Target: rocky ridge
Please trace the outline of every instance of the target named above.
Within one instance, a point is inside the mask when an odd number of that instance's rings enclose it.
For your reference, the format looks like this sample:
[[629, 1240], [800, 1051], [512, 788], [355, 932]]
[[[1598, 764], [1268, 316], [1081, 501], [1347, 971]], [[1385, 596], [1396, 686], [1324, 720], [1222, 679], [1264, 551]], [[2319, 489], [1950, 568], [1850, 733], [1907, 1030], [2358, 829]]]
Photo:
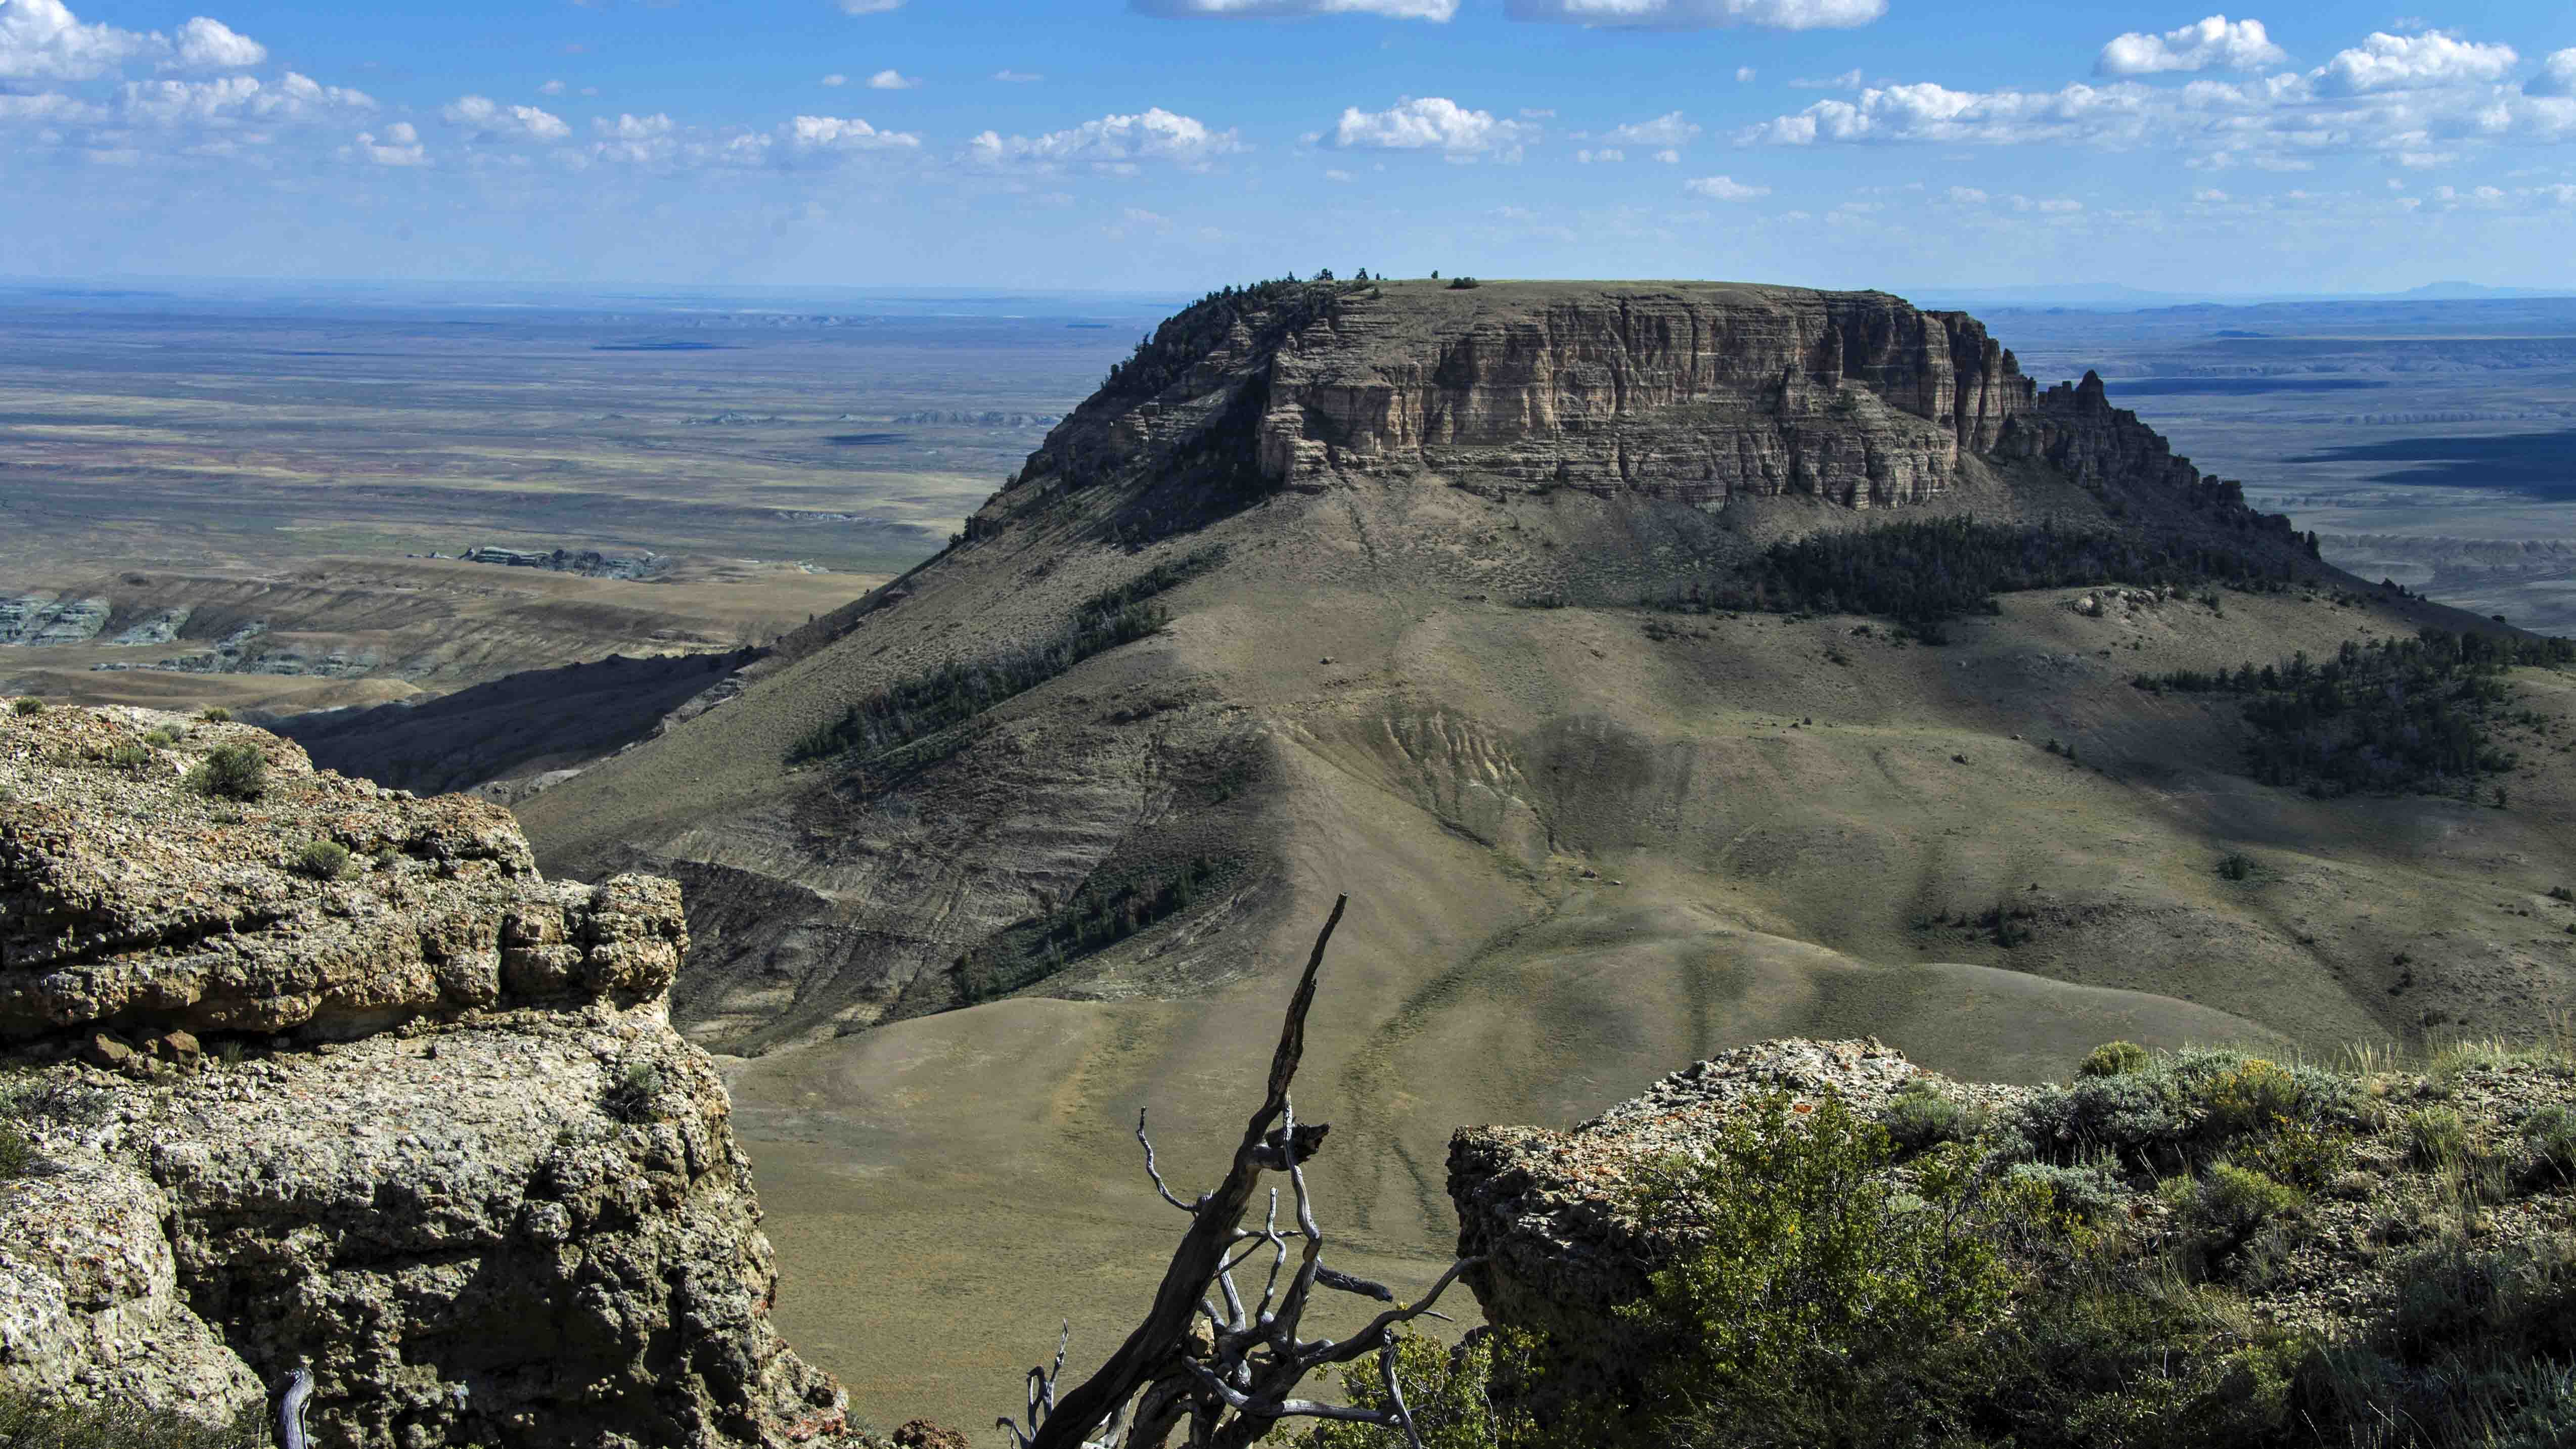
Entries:
[[[0, 1127], [22, 1146], [27, 1169], [0, 1182], [0, 1381], [69, 1404], [119, 1404], [214, 1424], [261, 1412], [296, 1368], [316, 1377], [307, 1424], [324, 1445], [760, 1446], [833, 1440], [845, 1430], [839, 1386], [788, 1351], [767, 1319], [777, 1275], [713, 1065], [669, 1029], [666, 990], [686, 942], [674, 885], [633, 875], [592, 887], [543, 881], [504, 811], [464, 798], [425, 800], [312, 770], [296, 746], [247, 728], [130, 710], [0, 714]], [[266, 763], [264, 788], [240, 801], [190, 788], [186, 774], [223, 746], [253, 748]]]
[[[1616, 1376], [1615, 1357], [1633, 1335], [1614, 1310], [1646, 1294], [1649, 1276], [1692, 1248], [1638, 1208], [1638, 1187], [1659, 1164], [1705, 1154], [1724, 1125], [1756, 1103], [1786, 1096], [1794, 1119], [1833, 1097], [1870, 1119], [1889, 1120], [1900, 1095], [1923, 1094], [1957, 1109], [1956, 1132], [1999, 1167], [2073, 1153], [2102, 1200], [2082, 1206], [2113, 1255], [2142, 1260], [2195, 1252], [2189, 1167], [2122, 1160], [2120, 1143], [2063, 1137], [2069, 1094], [2113, 1094], [2100, 1077], [2062, 1085], [2015, 1086], [1959, 1081], [1922, 1067], [1876, 1040], [1772, 1040], [1735, 1049], [1666, 1076], [1637, 1096], [1571, 1128], [1479, 1127], [1458, 1130], [1448, 1148], [1448, 1191], [1459, 1215], [1459, 1255], [1483, 1260], [1463, 1276], [1492, 1324], [1541, 1331], [1572, 1350], [1577, 1381]], [[2322, 1140], [2342, 1165], [2300, 1198], [2252, 1260], [2202, 1270], [2242, 1297], [2250, 1322], [2293, 1332], [2351, 1334], [2391, 1305], [2405, 1248], [2452, 1235], [2485, 1246], [2543, 1243], [2576, 1231], [2576, 1164], [2567, 1141], [2534, 1133], [2528, 1124], [2576, 1109], [2576, 1056], [2560, 1047], [2518, 1052], [2465, 1043], [2418, 1069], [2315, 1074], [2350, 1091]], [[2238, 1053], [2200, 1054], [2203, 1063], [2287, 1071]], [[2154, 1093], [2121, 1093], [2130, 1112]]]

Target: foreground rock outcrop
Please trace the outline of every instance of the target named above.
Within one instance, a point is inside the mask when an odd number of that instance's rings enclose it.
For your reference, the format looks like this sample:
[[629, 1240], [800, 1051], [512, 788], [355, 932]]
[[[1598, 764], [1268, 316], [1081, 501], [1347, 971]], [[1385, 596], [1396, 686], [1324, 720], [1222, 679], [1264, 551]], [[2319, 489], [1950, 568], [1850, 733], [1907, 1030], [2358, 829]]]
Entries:
[[[417, 799], [312, 771], [295, 746], [247, 729], [133, 712], [58, 710], [0, 717], [0, 1126], [23, 1144], [29, 1167], [0, 1186], [0, 1380], [72, 1404], [124, 1404], [212, 1423], [258, 1412], [298, 1367], [316, 1377], [307, 1423], [321, 1445], [770, 1445], [830, 1439], [844, 1426], [839, 1386], [786, 1349], [767, 1319], [777, 1277], [723, 1088], [707, 1058], [670, 1031], [665, 994], [686, 939], [670, 882], [625, 876], [595, 888], [541, 880], [506, 813], [478, 801]], [[245, 744], [267, 764], [256, 798], [226, 799], [185, 780], [213, 748]]]
[[1738, 1048], [1662, 1078], [1642, 1094], [1570, 1129], [1476, 1126], [1451, 1140], [1447, 1187], [1460, 1219], [1459, 1254], [1480, 1261], [1463, 1276], [1492, 1324], [1543, 1335], [1559, 1391], [1619, 1393], [1656, 1349], [1649, 1329], [1620, 1309], [1651, 1297], [1650, 1278], [1703, 1246], [1648, 1203], [1648, 1181], [1676, 1164], [1711, 1160], [1726, 1130], [1766, 1104], [1787, 1103], [1789, 1123], [1804, 1123], [1828, 1099], [1887, 1126], [1895, 1146], [1882, 1180], [1901, 1193], [1929, 1150], [1958, 1151], [1988, 1183], [2030, 1189], [2046, 1227], [2013, 1229], [2036, 1239], [2081, 1224], [2062, 1244], [2017, 1243], [2007, 1254], [2037, 1253], [2021, 1295], [2035, 1299], [2050, 1276], [2135, 1274], [2148, 1287], [2224, 1306], [2235, 1340], [2380, 1346], [2388, 1315], [2416, 1310], [2447, 1261], [2468, 1261], [2498, 1280], [2524, 1273], [2576, 1304], [2563, 1267], [2576, 1247], [2576, 1054], [2565, 1039], [2533, 1049], [2465, 1042], [2408, 1067], [2337, 1073], [2223, 1050], [2152, 1054], [2124, 1043], [2099, 1050], [2071, 1082], [2027, 1087], [1957, 1081], [1919, 1066], [1880, 1041], [1777, 1040]]

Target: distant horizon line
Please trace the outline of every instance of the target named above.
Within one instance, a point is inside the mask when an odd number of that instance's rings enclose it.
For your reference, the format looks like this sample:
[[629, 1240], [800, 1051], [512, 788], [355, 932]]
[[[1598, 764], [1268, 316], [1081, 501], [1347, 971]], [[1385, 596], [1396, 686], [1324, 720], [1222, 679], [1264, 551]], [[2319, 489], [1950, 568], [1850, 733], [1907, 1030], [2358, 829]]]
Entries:
[[[999, 304], [1026, 299], [1085, 299], [1155, 305], [1184, 303], [1199, 294], [1191, 289], [1158, 290], [995, 283], [695, 282], [588, 279], [294, 277], [151, 273], [44, 275], [0, 272], [0, 291], [98, 291], [103, 299], [150, 289], [294, 290], [485, 290], [505, 293], [552, 291], [584, 295], [872, 295]], [[2111, 282], [1934, 283], [1905, 287], [1810, 287], [1820, 291], [1877, 290], [1904, 297], [1922, 296], [2066, 306], [2139, 307], [2181, 305], [2251, 306], [2300, 302], [2462, 301], [2576, 298], [2576, 287], [2437, 280], [2394, 291], [2267, 290], [2263, 291], [2175, 291]], [[1729, 278], [1485, 277], [1486, 282], [1742, 281]], [[1758, 285], [1802, 286], [1797, 283], [1754, 283]]]

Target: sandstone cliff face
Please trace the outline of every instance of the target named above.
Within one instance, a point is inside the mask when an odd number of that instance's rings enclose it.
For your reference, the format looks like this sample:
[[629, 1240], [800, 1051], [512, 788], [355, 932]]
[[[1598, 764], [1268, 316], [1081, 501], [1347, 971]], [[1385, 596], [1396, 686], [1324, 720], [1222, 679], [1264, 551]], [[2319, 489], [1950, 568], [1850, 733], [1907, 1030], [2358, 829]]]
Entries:
[[1976, 459], [2043, 458], [2083, 482], [2172, 486], [2170, 450], [2132, 415], [2109, 408], [2098, 381], [2042, 393], [1979, 322], [1963, 313], [1922, 311], [1891, 295], [1706, 284], [1527, 285], [1453, 292], [1413, 283], [1270, 307], [1215, 301], [1173, 320], [1140, 365], [1143, 387], [1112, 385], [1058, 427], [1019, 475], [1014, 489], [1077, 487], [1142, 466], [1167, 472], [1211, 452], [1241, 452], [1270, 487], [1428, 476], [1486, 492], [1566, 487], [1711, 505], [1738, 499], [1804, 495], [1855, 509], [1922, 503], [1954, 489]]
[[[144, 745], [145, 728], [176, 718], [61, 709], [0, 719], [0, 1023], [11, 1040], [0, 1066], [0, 1117], [32, 1146], [35, 1167], [0, 1186], [0, 1378], [58, 1400], [123, 1403], [218, 1423], [265, 1406], [297, 1367], [316, 1375], [307, 1421], [320, 1445], [773, 1445], [835, 1437], [843, 1423], [839, 1387], [788, 1351], [767, 1320], [776, 1274], [723, 1089], [706, 1057], [670, 1031], [665, 993], [685, 941], [676, 887], [638, 876], [587, 887], [541, 881], [505, 813], [461, 798], [423, 802], [309, 770], [293, 746], [239, 727], [196, 725], [178, 745]], [[270, 757], [268, 792], [238, 806], [189, 792], [180, 772], [212, 743], [253, 741]], [[285, 863], [317, 837], [359, 847], [350, 879], [322, 881]]]

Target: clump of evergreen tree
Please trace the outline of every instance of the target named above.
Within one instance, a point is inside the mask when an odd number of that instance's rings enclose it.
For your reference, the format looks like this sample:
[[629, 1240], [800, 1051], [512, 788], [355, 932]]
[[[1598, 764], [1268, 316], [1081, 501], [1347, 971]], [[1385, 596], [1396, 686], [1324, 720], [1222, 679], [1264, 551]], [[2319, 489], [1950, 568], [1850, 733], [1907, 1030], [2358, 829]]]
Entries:
[[2303, 651], [2275, 664], [2137, 676], [2136, 687], [2154, 693], [2218, 694], [2240, 699], [2251, 735], [2246, 754], [2248, 774], [2269, 784], [2302, 787], [2317, 795], [2420, 792], [2474, 794], [2480, 778], [2515, 769], [2517, 758], [2495, 742], [2514, 692], [2507, 678], [2513, 667], [2563, 667], [2576, 662], [2576, 640], [2457, 633], [2428, 627], [2413, 638], [2346, 642], [2330, 660], [2313, 660]]
[[1169, 875], [1103, 874], [1088, 880], [1062, 908], [1010, 928], [960, 958], [951, 968], [960, 1001], [969, 1004], [1004, 995], [1056, 974], [1077, 959], [1120, 942], [1188, 908], [1210, 887], [1237, 873], [1237, 865], [1199, 856]]
[[1170, 617], [1152, 598], [1218, 565], [1224, 550], [1211, 548], [1183, 559], [1159, 564], [1125, 583], [1081, 601], [1067, 630], [1056, 637], [910, 676], [848, 706], [840, 719], [809, 732], [790, 747], [786, 757], [791, 764], [858, 753], [860, 766], [882, 762], [911, 744], [973, 719], [994, 706], [1066, 672], [1088, 658], [1158, 631]]
[[2283, 588], [2295, 577], [2289, 562], [2221, 545], [2134, 537], [2109, 531], [1943, 518], [1890, 522], [1852, 530], [1826, 532], [1772, 546], [1737, 576], [1698, 584], [1647, 604], [1676, 612], [1866, 613], [1891, 617], [1920, 633], [1936, 638], [1935, 625], [1964, 615], [2000, 613], [1999, 592], [2123, 583], [2141, 587], [2221, 585], [2264, 590]]

